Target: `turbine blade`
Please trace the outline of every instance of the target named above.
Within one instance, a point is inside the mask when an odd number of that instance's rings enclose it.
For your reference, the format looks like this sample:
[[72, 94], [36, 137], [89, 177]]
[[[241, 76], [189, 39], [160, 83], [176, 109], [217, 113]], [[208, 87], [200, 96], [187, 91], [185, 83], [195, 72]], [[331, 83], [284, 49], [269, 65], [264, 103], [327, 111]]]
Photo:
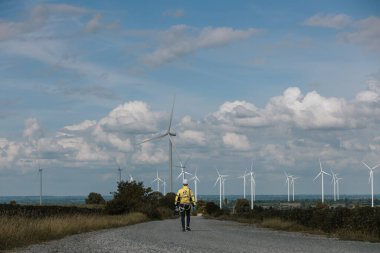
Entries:
[[363, 160], [362, 162], [370, 171], [371, 169]]
[[172, 109], [171, 111], [169, 124], [167, 132], [170, 133], [172, 122], [174, 108], [175, 100], [175, 96], [174, 94], [173, 101]]
[[321, 171], [313, 180], [314, 181], [321, 175]]
[[220, 179], [220, 177], [218, 177], [214, 185], [215, 188], [216, 185]]
[[147, 139], [144, 140], [137, 144], [140, 144], [150, 141], [162, 138], [166, 136], [167, 135], [169, 134], [167, 133], [163, 133], [165, 134], [162, 134], [158, 136], [157, 136]]
[[371, 169], [373, 170], [380, 166], [380, 164], [378, 164]]

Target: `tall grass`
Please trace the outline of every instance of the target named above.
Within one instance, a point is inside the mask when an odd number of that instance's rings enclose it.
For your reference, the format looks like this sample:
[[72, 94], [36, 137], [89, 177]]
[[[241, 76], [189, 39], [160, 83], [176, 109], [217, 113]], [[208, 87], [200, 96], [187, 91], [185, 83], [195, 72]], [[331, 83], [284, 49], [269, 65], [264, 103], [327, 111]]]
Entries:
[[24, 246], [49, 240], [62, 238], [68, 235], [91, 231], [101, 229], [124, 226], [138, 223], [148, 221], [147, 216], [141, 213], [132, 213], [125, 215], [117, 215], [113, 216], [109, 215], [82, 215], [64, 216], [40, 218], [29, 218], [18, 216], [0, 216], [0, 250], [12, 249], [12, 248]]

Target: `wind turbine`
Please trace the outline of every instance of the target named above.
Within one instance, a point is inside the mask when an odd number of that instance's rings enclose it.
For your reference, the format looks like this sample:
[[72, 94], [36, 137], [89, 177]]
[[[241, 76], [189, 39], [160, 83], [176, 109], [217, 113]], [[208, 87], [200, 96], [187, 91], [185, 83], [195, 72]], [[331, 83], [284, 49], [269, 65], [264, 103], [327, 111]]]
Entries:
[[295, 180], [300, 178], [298, 177], [296, 177], [291, 175], [290, 178], [291, 178], [292, 190], [292, 199], [294, 203], [295, 197], [294, 198], [295, 193], [295, 189], [294, 191], [295, 187]]
[[39, 169], [38, 170], [40, 177], [40, 207], [42, 204], [42, 171], [43, 171], [40, 166], [40, 163], [38, 162]]
[[[180, 159], [178, 160], [180, 161], [180, 165], [179, 167], [181, 168], [181, 172], [178, 176], [177, 179], [179, 179], [182, 175], [182, 181], [186, 178], [186, 174], [191, 175], [193, 175], [185, 170], [186, 169], [186, 165], [190, 158], [190, 156], [184, 164], [183, 164]], [[179, 158], [179, 155], [178, 157]]]
[[217, 169], [216, 169], [218, 176], [218, 177], [214, 185], [215, 188], [215, 186], [218, 182], [219, 180], [219, 184], [220, 200], [220, 209], [222, 209], [222, 182], [224, 177], [227, 177], [227, 175], [221, 175]]
[[197, 182], [200, 182], [199, 178], [197, 176], [197, 168], [195, 171], [194, 177], [190, 179], [194, 181], [195, 198], [195, 202], [196, 201], [198, 200], [197, 195]]
[[163, 194], [165, 197], [166, 193], [166, 184], [167, 184], [165, 179], [163, 179], [163, 188], [164, 188], [163, 192], [164, 190]]
[[251, 190], [251, 210], [253, 210], [253, 203], [255, 200], [255, 188], [256, 184], [255, 179], [255, 173], [253, 171], [253, 161], [252, 159], [251, 169], [249, 173], [250, 177], [250, 182], [251, 182], [250, 186]]
[[243, 196], [245, 200], [246, 198], [246, 176], [250, 175], [249, 174], [248, 172], [247, 174], [247, 169], [246, 169], [243, 175], [242, 175], [237, 178], [243, 178]]
[[134, 181], [135, 181], [132, 175], [130, 173], [129, 176], [129, 181], [130, 183]]
[[343, 179], [344, 178], [341, 178], [337, 177], [336, 180], [337, 194], [337, 200], [341, 199], [340, 198], [339, 182], [339, 181]]
[[121, 180], [121, 169], [122, 168], [118, 167], [119, 179], [118, 183], [119, 182], [120, 184]]
[[319, 174], [315, 177], [313, 181], [315, 181], [320, 175], [321, 177], [321, 185], [322, 191], [321, 189], [322, 194], [321, 199], [322, 197], [322, 203], [324, 203], [324, 185], [323, 174], [329, 175], [330, 177], [330, 174], [326, 173], [328, 172], [323, 171], [320, 159], [319, 160], [320, 166], [320, 170]]
[[372, 168], [368, 166], [365, 162], [362, 161], [362, 162], [369, 170], [369, 183], [371, 183], [371, 193], [372, 201], [371, 206], [374, 207], [374, 201], [373, 180], [374, 176], [373, 175], [375, 167], [376, 169], [379, 165], [380, 167], [380, 164], [378, 164], [373, 167]]
[[336, 190], [337, 182], [337, 174], [332, 171], [332, 170], [331, 168], [332, 179], [331, 183], [333, 183], [333, 189], [334, 199], [335, 203], [337, 199], [336, 195], [337, 196]]
[[287, 190], [288, 194], [288, 202], [290, 202], [290, 188], [291, 180], [292, 176], [287, 174], [284, 170], [284, 173], [286, 177], [287, 188], [288, 192]]
[[157, 192], [161, 191], [159, 190], [159, 186], [160, 180], [162, 183], [162, 179], [160, 179], [158, 174], [158, 170], [157, 169], [157, 173], [156, 177], [152, 182], [152, 183], [156, 181], [157, 183]]
[[175, 98], [174, 96], [173, 100], [173, 104], [170, 116], [169, 125], [165, 133], [159, 135], [145, 140], [141, 142], [140, 143], [140, 144], [153, 140], [160, 139], [166, 136], [168, 136], [169, 142], [169, 174], [170, 188], [170, 192], [173, 192], [172, 167], [172, 148], [173, 142], [171, 136], [176, 136], [176, 133], [171, 131], [173, 130], [171, 129], [172, 121], [174, 108]]

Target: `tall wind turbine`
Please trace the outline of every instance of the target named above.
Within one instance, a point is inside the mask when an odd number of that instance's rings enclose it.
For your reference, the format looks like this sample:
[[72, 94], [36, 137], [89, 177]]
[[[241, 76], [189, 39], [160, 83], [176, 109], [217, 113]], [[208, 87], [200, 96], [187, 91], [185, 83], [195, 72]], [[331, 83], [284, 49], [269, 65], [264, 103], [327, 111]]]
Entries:
[[294, 191], [295, 187], [295, 180], [300, 178], [298, 177], [296, 177], [292, 175], [290, 176], [292, 188], [292, 199], [294, 203], [295, 197], [295, 189]]
[[284, 170], [284, 173], [286, 177], [287, 188], [288, 192], [287, 190], [288, 196], [288, 202], [290, 202], [290, 188], [291, 180], [292, 176], [287, 174]]
[[237, 178], [243, 178], [243, 198], [246, 199], [246, 176], [250, 175], [249, 174], [248, 172], [247, 174], [247, 169], [246, 169], [243, 175], [242, 175]]
[[118, 183], [119, 182], [120, 184], [121, 180], [121, 169], [122, 168], [118, 167], [119, 179]]
[[151, 182], [154, 183], [152, 182], [157, 182], [157, 192], [161, 191], [159, 189], [160, 182], [162, 182], [162, 180], [163, 179], [159, 178], [158, 171], [157, 169], [157, 173], [156, 178]]
[[164, 197], [166, 194], [166, 184], [167, 184], [165, 179], [163, 179], [163, 190], [164, 188], [163, 193]]
[[378, 164], [373, 167], [372, 168], [368, 166], [365, 162], [362, 161], [362, 162], [369, 170], [369, 181], [371, 184], [371, 198], [372, 196], [371, 206], [374, 207], [374, 199], [373, 182], [374, 174], [373, 176], [374, 170], [374, 169], [378, 167], [379, 165], [380, 167], [380, 164]]
[[140, 144], [153, 140], [160, 139], [166, 136], [168, 136], [169, 142], [169, 170], [170, 192], [173, 192], [173, 182], [172, 173], [173, 175], [172, 168], [172, 148], [173, 142], [171, 136], [176, 136], [176, 133], [172, 131], [171, 127], [172, 123], [174, 107], [175, 100], [175, 96], [173, 99], [173, 103], [171, 112], [170, 116], [169, 125], [165, 133], [159, 135], [152, 138], [147, 139], [141, 142], [140, 143]]
[[194, 177], [190, 179], [194, 181], [195, 198], [196, 203], [198, 199], [197, 196], [197, 182], [200, 182], [199, 178], [197, 176], [197, 168], [195, 171]]
[[255, 190], [256, 183], [255, 180], [255, 173], [253, 171], [253, 161], [252, 159], [251, 169], [249, 173], [250, 177], [250, 181], [251, 197], [251, 210], [253, 210], [253, 203], [255, 200], [255, 195], [256, 197]]
[[337, 200], [340, 200], [340, 194], [339, 185], [339, 181], [343, 179], [344, 178], [341, 178], [337, 177], [336, 179], [337, 193]]
[[42, 171], [43, 171], [40, 166], [40, 163], [38, 162], [39, 169], [38, 170], [40, 177], [40, 207], [42, 204]]
[[322, 199], [322, 203], [324, 203], [324, 185], [323, 174], [329, 175], [330, 177], [330, 174], [326, 173], [328, 172], [323, 171], [320, 159], [319, 160], [320, 166], [320, 170], [319, 174], [315, 177], [313, 181], [315, 181], [320, 175], [321, 177], [321, 190], [322, 194], [321, 199]]
[[215, 188], [215, 186], [218, 182], [219, 180], [219, 184], [220, 200], [220, 209], [222, 209], [222, 184], [223, 184], [222, 182], [224, 177], [227, 177], [227, 175], [221, 175], [217, 169], [216, 169], [218, 176], [218, 177], [214, 185]]
[[334, 199], [335, 203], [337, 199], [337, 192], [336, 188], [337, 184], [337, 174], [332, 171], [334, 170], [331, 170], [332, 179], [331, 183], [333, 184], [333, 189]]

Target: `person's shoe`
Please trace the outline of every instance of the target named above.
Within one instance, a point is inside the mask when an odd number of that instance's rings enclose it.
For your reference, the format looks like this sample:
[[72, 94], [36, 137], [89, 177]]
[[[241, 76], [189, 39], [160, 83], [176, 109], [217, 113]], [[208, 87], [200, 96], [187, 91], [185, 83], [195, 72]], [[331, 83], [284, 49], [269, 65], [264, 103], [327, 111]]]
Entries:
[[185, 228], [182, 228], [182, 231], [185, 232], [186, 231]]
[[186, 229], [187, 231], [191, 231], [190, 227], [187, 227]]

